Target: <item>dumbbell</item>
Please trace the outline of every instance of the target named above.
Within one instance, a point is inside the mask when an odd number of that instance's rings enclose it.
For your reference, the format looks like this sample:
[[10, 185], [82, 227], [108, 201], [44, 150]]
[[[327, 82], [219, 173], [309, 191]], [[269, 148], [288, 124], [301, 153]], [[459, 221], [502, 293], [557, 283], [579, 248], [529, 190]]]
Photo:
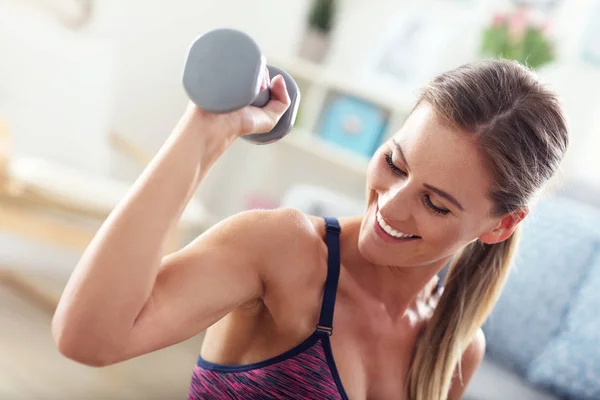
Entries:
[[[197, 38], [189, 48], [183, 74], [183, 86], [190, 100], [200, 108], [213, 113], [227, 113], [251, 105], [263, 108], [270, 100], [270, 88], [260, 90], [263, 79], [264, 68], [262, 54], [257, 44], [249, 35], [235, 29], [223, 28], [209, 31]], [[280, 68], [267, 65], [270, 76], [282, 75], [285, 81], [291, 104], [274, 129], [266, 133], [251, 134], [240, 136], [245, 140], [255, 144], [265, 144], [272, 143], [282, 138], [290, 132], [294, 124], [300, 99], [300, 90], [292, 77]]]

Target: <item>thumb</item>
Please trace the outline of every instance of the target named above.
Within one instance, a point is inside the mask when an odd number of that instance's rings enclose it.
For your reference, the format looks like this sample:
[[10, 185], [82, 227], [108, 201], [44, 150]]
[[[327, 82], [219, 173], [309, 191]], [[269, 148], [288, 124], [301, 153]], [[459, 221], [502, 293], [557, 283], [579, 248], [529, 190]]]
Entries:
[[270, 87], [271, 98], [269, 102], [264, 108], [265, 112], [270, 113], [274, 117], [278, 119], [283, 115], [290, 105], [291, 101], [288, 93], [286, 85], [285, 80], [282, 75], [278, 75], [272, 79]]

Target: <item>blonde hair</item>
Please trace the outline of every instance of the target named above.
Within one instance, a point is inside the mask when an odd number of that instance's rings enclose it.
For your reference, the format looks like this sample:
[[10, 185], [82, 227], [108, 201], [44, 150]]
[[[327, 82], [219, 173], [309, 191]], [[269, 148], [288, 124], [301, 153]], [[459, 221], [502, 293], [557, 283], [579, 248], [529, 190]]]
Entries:
[[[497, 59], [474, 62], [437, 76], [433, 81], [422, 89], [418, 103], [425, 101], [432, 105], [439, 117], [451, 125], [471, 135], [482, 153], [494, 180], [488, 195], [493, 203], [492, 216], [504, 216], [525, 206], [555, 173], [567, 149], [569, 143], [567, 124], [556, 95], [541, 84], [530, 70], [515, 61]], [[446, 400], [455, 372], [461, 369], [460, 361], [465, 350], [487, 318], [498, 298], [507, 278], [518, 243], [519, 232], [518, 228], [507, 240], [496, 244], [486, 244], [477, 240], [467, 245], [453, 257], [440, 300], [432, 317], [424, 329], [413, 356], [407, 382], [408, 397], [412, 400]]]

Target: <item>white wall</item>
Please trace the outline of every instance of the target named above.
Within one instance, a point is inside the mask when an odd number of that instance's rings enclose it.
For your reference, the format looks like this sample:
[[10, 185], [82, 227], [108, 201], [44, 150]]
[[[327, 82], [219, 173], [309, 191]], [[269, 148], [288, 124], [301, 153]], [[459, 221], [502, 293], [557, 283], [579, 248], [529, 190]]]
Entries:
[[13, 137], [15, 154], [39, 156], [62, 162], [68, 165], [101, 174], [108, 171], [109, 150], [105, 140], [105, 133], [110, 127], [113, 115], [117, 70], [117, 58], [112, 43], [99, 39], [88, 38], [69, 31], [47, 15], [31, 9], [22, 4], [4, 1], [0, 3], [0, 116], [7, 119]]
[[600, 186], [600, 161], [597, 155], [600, 151], [600, 143], [598, 131], [600, 127], [600, 121], [597, 117], [600, 106], [600, 66], [594, 66], [582, 60], [582, 42], [589, 33], [591, 12], [595, 6], [600, 6], [600, 2], [593, 0], [577, 0], [575, 1], [563, 1], [557, 13], [559, 17], [554, 24], [554, 29], [561, 35], [561, 40], [558, 44], [558, 51], [561, 61], [540, 71], [540, 76], [553, 88], [558, 92], [565, 109], [569, 122], [571, 133], [571, 144], [563, 166], [563, 181], [574, 179], [589, 185]]
[[236, 0], [208, 0], [203, 1], [181, 0], [170, 1], [167, 8], [164, 1], [152, 0], [105, 0], [97, 3], [98, 13], [91, 27], [87, 29], [88, 34], [114, 40], [118, 50], [120, 66], [119, 77], [119, 86], [114, 124], [116, 128], [130, 134], [148, 138], [149, 145], [156, 147], [162, 140], [175, 123], [187, 101], [181, 83], [181, 74], [188, 47], [199, 34], [216, 27], [229, 26], [244, 30], [254, 37], [264, 52], [279, 51], [288, 47], [287, 39], [295, 40], [297, 25], [297, 15], [302, 12], [304, 2], [294, 0], [283, 7], [279, 1], [271, 0], [250, 1]]
[[[67, 31], [39, 16], [25, 23], [6, 12], [11, 0], [0, 0], [0, 53], [0, 113], [13, 115], [17, 149], [51, 157], [94, 171], [132, 179], [139, 173], [138, 169], [107, 153], [105, 134], [111, 129], [118, 130], [151, 153], [156, 151], [177, 121], [187, 102], [180, 80], [187, 47], [197, 35], [212, 28], [228, 26], [244, 30], [254, 37], [265, 53], [283, 57], [294, 53], [300, 38], [309, 2], [305, 0], [203, 0], [173, 0], [167, 3], [161, 0], [98, 0], [92, 23], [80, 33]], [[437, 71], [470, 60], [478, 45], [478, 30], [489, 21], [496, 6], [508, 1], [447, 1], [343, 0], [331, 54], [328, 61], [330, 65], [357, 79], [369, 79], [362, 74], [381, 45], [387, 29], [410, 9], [421, 9], [446, 18], [447, 22], [455, 25], [453, 45], [440, 50], [440, 57], [447, 62], [437, 66]], [[239, 210], [245, 204], [244, 196], [254, 189], [264, 190], [276, 197], [294, 182], [281, 177], [328, 182], [341, 192], [362, 197], [364, 181], [317, 159], [309, 161], [313, 175], [290, 173], [310, 157], [274, 146], [258, 147], [239, 141], [216, 163], [198, 192], [209, 208], [223, 216]], [[590, 139], [600, 121], [592, 117], [599, 106], [600, 70], [581, 64], [578, 41], [583, 34], [591, 0], [564, 1], [555, 27], [564, 39], [558, 48], [565, 61], [541, 73], [563, 96], [572, 123], [573, 144], [568, 161], [570, 171], [592, 180], [598, 178], [582, 165], [595, 158]], [[457, 9], [465, 14], [459, 19]], [[275, 168], [279, 174], [268, 174]]]
[[[163, 1], [135, 0], [126, 1], [107, 0], [98, 3], [98, 15], [87, 32], [91, 35], [109, 38], [117, 43], [120, 65], [118, 90], [113, 121], [113, 127], [152, 153], [161, 145], [181, 114], [187, 102], [181, 83], [181, 73], [189, 45], [200, 34], [211, 29], [226, 26], [244, 30], [256, 40], [265, 54], [287, 55], [293, 53], [301, 28], [299, 15], [306, 13], [306, 1], [287, 1], [283, 7], [282, 2], [275, 0], [246, 1], [242, 0], [197, 1], [185, 0], [170, 1], [168, 9]], [[265, 152], [261, 149], [244, 143], [237, 143], [213, 168], [198, 191], [208, 207], [221, 215], [226, 215], [239, 209], [242, 197], [257, 181], [251, 178], [260, 174], [259, 164], [268, 169], [268, 157], [251, 157]], [[131, 179], [137, 174], [137, 170], [125, 171], [126, 164], [114, 161], [113, 173]]]

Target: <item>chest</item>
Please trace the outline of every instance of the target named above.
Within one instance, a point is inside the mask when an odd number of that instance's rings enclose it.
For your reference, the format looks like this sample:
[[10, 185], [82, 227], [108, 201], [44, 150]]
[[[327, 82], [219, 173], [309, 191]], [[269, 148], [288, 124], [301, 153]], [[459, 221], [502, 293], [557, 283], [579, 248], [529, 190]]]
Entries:
[[405, 388], [411, 359], [418, 335], [418, 326], [394, 326], [387, 322], [377, 319], [377, 313], [362, 310], [350, 304], [342, 297], [337, 301], [334, 319], [334, 331], [330, 339], [334, 361], [344, 388], [349, 398], [361, 400], [394, 399], [405, 399]]

